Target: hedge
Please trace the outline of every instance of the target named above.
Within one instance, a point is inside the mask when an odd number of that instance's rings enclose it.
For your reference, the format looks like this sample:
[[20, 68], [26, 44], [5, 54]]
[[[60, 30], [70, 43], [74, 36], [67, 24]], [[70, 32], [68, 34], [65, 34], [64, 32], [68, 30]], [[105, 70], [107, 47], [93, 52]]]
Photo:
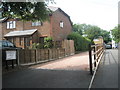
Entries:
[[74, 40], [75, 50], [78, 51], [87, 51], [88, 50], [88, 46], [91, 42], [91, 40], [87, 38], [82, 37], [79, 33], [74, 32], [70, 34], [67, 36], [68, 41], [69, 40]]

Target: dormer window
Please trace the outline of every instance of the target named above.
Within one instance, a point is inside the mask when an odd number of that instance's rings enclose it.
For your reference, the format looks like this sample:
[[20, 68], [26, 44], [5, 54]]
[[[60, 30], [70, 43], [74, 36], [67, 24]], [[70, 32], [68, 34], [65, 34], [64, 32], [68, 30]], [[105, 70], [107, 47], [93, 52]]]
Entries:
[[63, 21], [60, 21], [60, 26], [62, 29], [64, 25]]
[[41, 26], [42, 24], [42, 22], [38, 21], [34, 22], [32, 22], [32, 26]]
[[7, 29], [11, 29], [16, 28], [16, 21], [8, 21], [7, 24]]

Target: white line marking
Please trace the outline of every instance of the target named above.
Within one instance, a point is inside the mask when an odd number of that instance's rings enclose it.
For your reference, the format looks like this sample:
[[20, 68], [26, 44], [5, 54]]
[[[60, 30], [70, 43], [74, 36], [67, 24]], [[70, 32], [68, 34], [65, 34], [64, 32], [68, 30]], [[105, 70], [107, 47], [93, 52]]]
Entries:
[[103, 57], [104, 51], [100, 58], [96, 67], [93, 75], [89, 85], [88, 90], [90, 90], [94, 80], [95, 76], [97, 70], [102, 57]]

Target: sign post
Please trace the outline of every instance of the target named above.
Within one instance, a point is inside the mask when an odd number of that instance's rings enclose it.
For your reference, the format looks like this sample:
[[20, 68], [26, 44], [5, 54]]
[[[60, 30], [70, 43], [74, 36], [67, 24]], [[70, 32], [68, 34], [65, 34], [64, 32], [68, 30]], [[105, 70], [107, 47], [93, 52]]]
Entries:
[[8, 61], [11, 61], [12, 65], [12, 68], [14, 68], [14, 60], [18, 61], [17, 60], [17, 56], [16, 58], [17, 54], [16, 50], [6, 50], [6, 67], [8, 70]]

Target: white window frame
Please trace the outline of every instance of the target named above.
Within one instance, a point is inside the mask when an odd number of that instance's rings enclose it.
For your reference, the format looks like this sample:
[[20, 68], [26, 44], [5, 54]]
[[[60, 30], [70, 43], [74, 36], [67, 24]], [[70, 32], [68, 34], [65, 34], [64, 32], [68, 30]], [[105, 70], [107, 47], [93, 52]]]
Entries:
[[62, 21], [60, 21], [60, 27], [63, 28], [64, 26], [64, 22]]
[[7, 29], [12, 29], [16, 28], [16, 21], [8, 21], [7, 24]]
[[42, 22], [38, 21], [34, 22], [32, 22], [32, 26], [41, 26], [42, 24]]

